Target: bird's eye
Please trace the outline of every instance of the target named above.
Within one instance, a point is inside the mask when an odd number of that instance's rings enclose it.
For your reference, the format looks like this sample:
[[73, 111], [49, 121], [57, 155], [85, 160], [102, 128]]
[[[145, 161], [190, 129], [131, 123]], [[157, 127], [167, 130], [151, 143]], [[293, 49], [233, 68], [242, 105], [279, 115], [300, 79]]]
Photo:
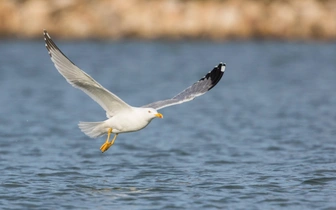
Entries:
[[151, 113], [150, 109], [149, 111], [148, 109], [148, 113]]

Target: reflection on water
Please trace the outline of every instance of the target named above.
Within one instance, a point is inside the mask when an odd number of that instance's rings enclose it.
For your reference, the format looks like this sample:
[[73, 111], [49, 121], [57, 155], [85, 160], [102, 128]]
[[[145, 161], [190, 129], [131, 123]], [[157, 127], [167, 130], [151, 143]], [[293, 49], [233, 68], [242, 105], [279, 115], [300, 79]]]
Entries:
[[103, 120], [106, 114], [97, 104], [79, 90], [72, 88], [54, 68], [44, 47], [43, 39], [35, 42], [0, 41], [0, 108], [0, 167], [1, 171], [0, 202], [1, 209], [109, 209], [113, 208], [134, 209], [206, 209], [210, 208], [255, 209], [331, 209], [336, 208], [334, 193], [336, 186], [336, 161], [334, 137], [336, 133], [335, 91], [336, 87], [336, 47], [335, 43], [229, 42], [223, 43], [201, 42], [138, 42], [134, 41], [116, 42], [58, 42], [68, 57], [107, 88], [132, 105], [138, 106], [174, 95], [197, 80], [221, 61], [227, 63], [227, 71], [219, 84], [207, 94], [188, 103], [162, 110], [164, 120], [155, 120], [145, 129], [139, 132], [120, 135], [112, 148], [103, 154], [98, 150], [105, 138], [89, 139], [77, 127], [78, 121], [90, 121]]

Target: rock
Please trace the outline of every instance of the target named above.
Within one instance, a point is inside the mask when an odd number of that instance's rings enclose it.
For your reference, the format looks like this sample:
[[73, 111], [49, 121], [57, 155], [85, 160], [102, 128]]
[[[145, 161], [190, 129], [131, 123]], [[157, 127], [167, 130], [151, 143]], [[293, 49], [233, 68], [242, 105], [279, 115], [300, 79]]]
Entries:
[[0, 0], [0, 37], [34, 38], [40, 37], [43, 29], [47, 29], [54, 36], [65, 38], [93, 38], [97, 39], [106, 38], [112, 39], [129, 38], [155, 39], [162, 38], [176, 39], [185, 38], [206, 38], [222, 40], [230, 38], [235, 39], [262, 38], [293, 39], [336, 39], [336, 1], [330, 0], [293, 0], [289, 1], [277, 0], [228, 0], [224, 1], [212, 0], [115, 0], [86, 1], [78, 0], [60, 0], [56, 1], [48, 0]]

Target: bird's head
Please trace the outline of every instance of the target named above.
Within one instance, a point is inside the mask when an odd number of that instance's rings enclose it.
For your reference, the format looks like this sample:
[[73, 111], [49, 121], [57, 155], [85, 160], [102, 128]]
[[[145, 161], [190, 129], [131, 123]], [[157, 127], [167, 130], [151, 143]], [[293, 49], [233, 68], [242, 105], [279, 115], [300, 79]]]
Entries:
[[159, 118], [163, 118], [163, 115], [162, 114], [157, 112], [158, 111], [152, 108], [145, 108], [144, 110], [144, 114], [147, 115], [149, 119]]

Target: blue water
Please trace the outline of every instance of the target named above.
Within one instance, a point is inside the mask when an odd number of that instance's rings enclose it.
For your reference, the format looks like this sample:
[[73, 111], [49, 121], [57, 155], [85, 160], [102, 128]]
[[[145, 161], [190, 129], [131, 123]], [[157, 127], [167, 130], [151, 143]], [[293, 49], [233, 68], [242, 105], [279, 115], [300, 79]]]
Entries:
[[146, 128], [138, 132], [119, 135], [114, 145], [104, 154], [99, 149], [105, 138], [91, 139], [83, 134], [77, 127], [78, 121], [98, 121], [106, 119], [104, 111], [85, 94], [69, 85], [53, 66], [41, 39], [34, 41], [2, 40], [0, 46], [0, 209], [7, 209], [321, 209], [336, 210], [336, 43], [307, 43], [260, 41], [230, 42], [182, 41], [178, 42], [160, 41], [153, 42], [129, 41], [114, 42], [104, 41], [63, 42], [57, 39], [55, 41], [68, 57], [104, 86], [132, 105], [138, 106], [173, 96], [199, 79], [221, 61], [227, 63], [227, 71], [218, 85], [206, 94], [188, 103], [160, 110], [165, 119], [156, 119]]

